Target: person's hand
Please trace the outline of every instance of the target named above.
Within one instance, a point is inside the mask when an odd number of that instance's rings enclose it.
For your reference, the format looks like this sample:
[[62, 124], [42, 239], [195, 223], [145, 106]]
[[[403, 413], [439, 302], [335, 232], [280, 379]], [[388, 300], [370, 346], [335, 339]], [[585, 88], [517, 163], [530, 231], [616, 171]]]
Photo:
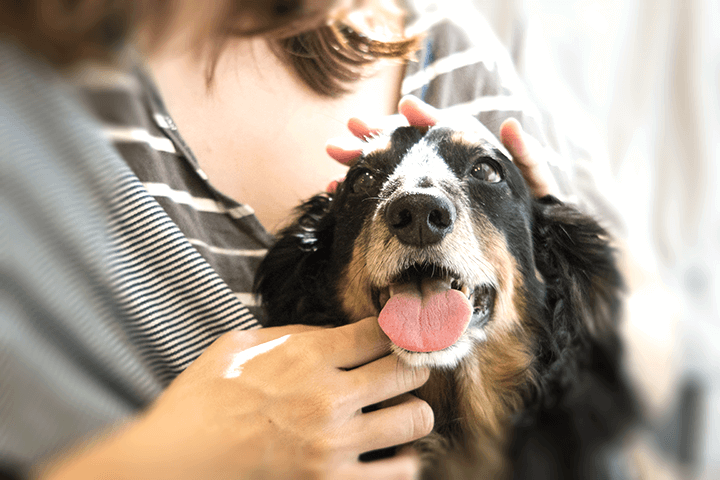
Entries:
[[[334, 138], [327, 142], [326, 151], [333, 159], [349, 166], [362, 154], [365, 147], [364, 139], [376, 134], [406, 125], [421, 127], [428, 127], [443, 122], [463, 131], [486, 130], [474, 117], [458, 117], [449, 112], [437, 109], [408, 94], [399, 101], [399, 114], [367, 122], [357, 118], [351, 118], [348, 122], [348, 128], [354, 137]], [[504, 121], [500, 128], [501, 141], [513, 158], [514, 163], [518, 166], [534, 196], [539, 197], [558, 193], [558, 188], [546, 162], [543, 158], [543, 149], [537, 140], [525, 134], [517, 120], [512, 118]]]
[[[120, 478], [128, 471], [127, 478], [317, 478], [413, 478], [419, 469], [416, 458], [406, 455], [371, 463], [359, 463], [358, 456], [363, 452], [410, 442], [430, 433], [434, 414], [427, 403], [408, 393], [425, 383], [429, 375], [428, 369], [409, 368], [389, 353], [389, 341], [380, 329], [375, 318], [369, 318], [351, 325], [332, 329], [320, 329], [298, 326], [272, 328], [247, 332], [231, 332], [222, 336], [170, 385], [149, 411], [114, 439], [57, 471], [50, 478], [84, 478], [100, 465]], [[392, 406], [362, 414], [361, 408], [399, 396]]]

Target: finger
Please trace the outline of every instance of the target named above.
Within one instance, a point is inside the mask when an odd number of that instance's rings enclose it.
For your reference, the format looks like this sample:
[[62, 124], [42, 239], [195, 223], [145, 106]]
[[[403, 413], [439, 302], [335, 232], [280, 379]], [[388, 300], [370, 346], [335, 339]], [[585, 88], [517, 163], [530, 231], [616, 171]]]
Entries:
[[371, 120], [363, 120], [353, 116], [348, 122], [347, 126], [351, 133], [360, 139], [364, 139], [397, 129], [399, 127], [408, 125], [408, 121], [403, 115], [395, 114], [381, 117]]
[[396, 405], [371, 412], [358, 415], [353, 421], [359, 423], [358, 428], [349, 429], [349, 432], [355, 432], [354, 435], [348, 435], [348, 441], [360, 448], [361, 452], [375, 450], [404, 444], [426, 436], [431, 432], [434, 424], [434, 415], [431, 407], [424, 401], [411, 394], [405, 394], [402, 402]]
[[533, 195], [537, 197], [542, 197], [549, 194], [557, 195], [559, 190], [547, 163], [542, 157], [542, 148], [538, 142], [524, 133], [518, 120], [511, 118], [502, 123], [500, 130], [501, 140], [512, 156], [514, 162], [518, 167], [523, 175]]
[[390, 352], [390, 341], [378, 325], [376, 317], [369, 317], [352, 324], [327, 330], [318, 334], [319, 347], [336, 368], [351, 369], [368, 363], [386, 355]]
[[356, 137], [360, 139], [365, 139], [370, 136], [379, 134], [382, 130], [379, 126], [371, 127], [364, 121], [356, 117], [353, 117], [348, 120], [347, 126], [351, 133]]
[[351, 165], [362, 155], [365, 144], [360, 138], [354, 137], [338, 137], [327, 140], [326, 147], [326, 151], [330, 157], [339, 162], [346, 165]]
[[410, 480], [420, 478], [420, 473], [421, 463], [418, 455], [412, 451], [408, 451], [397, 455], [391, 458], [364, 463], [353, 463], [340, 470], [335, 478], [346, 480], [363, 480], [370, 479], [393, 480]]
[[398, 108], [399, 112], [406, 118], [409, 124], [413, 126], [424, 127], [432, 126], [440, 121], [440, 111], [430, 105], [411, 95], [406, 95], [400, 100]]
[[338, 137], [328, 140], [325, 149], [329, 156], [339, 162], [346, 165], [352, 165], [363, 153], [367, 146], [366, 140], [371, 137], [393, 130], [401, 126], [408, 126], [408, 121], [404, 116], [397, 114], [379, 118], [371, 121], [366, 121], [356, 117], [349, 118], [347, 126], [354, 137]]
[[349, 390], [356, 395], [354, 401], [358, 408], [369, 406], [401, 395], [416, 389], [423, 385], [429, 379], [429, 369], [410, 367], [406, 365], [394, 355], [389, 355], [348, 372], [347, 378], [351, 383]]

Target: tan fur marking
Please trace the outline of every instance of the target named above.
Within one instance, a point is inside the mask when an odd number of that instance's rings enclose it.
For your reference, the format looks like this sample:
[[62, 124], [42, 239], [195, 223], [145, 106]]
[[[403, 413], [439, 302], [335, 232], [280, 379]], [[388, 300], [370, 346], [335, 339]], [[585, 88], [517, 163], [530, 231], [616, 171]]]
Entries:
[[505, 155], [509, 157], [509, 154], [499, 139], [483, 126], [475, 124], [473, 125], [467, 125], [471, 128], [460, 128], [451, 135], [452, 141], [461, 144], [471, 147], [478, 145], [478, 143], [487, 142], [491, 144]]
[[367, 256], [362, 241], [357, 241], [353, 250], [352, 259], [342, 276], [338, 285], [339, 298], [341, 298], [343, 310], [353, 322], [369, 316], [377, 315], [378, 313], [372, 303], [371, 292], [371, 286], [366, 263]]
[[502, 478], [507, 472], [505, 453], [507, 445], [510, 415], [520, 410], [523, 405], [521, 394], [522, 385], [532, 380], [532, 368], [533, 358], [530, 339], [521, 331], [508, 333], [499, 332], [489, 338], [484, 344], [476, 346], [474, 354], [468, 357], [455, 372], [460, 415], [469, 438], [476, 449], [473, 453], [480, 460], [487, 478]]
[[494, 336], [481, 345], [476, 345], [472, 354], [464, 360], [455, 371], [443, 370], [433, 371], [428, 382], [418, 390], [418, 396], [428, 402], [435, 412], [435, 431], [453, 440], [449, 442], [438, 438], [422, 440], [417, 445], [422, 457], [427, 453], [427, 458], [435, 460], [431, 468], [442, 476], [449, 473], [460, 474], [463, 467], [472, 468], [471, 472], [479, 478], [503, 478], [509, 473], [505, 452], [507, 445], [510, 414], [522, 409], [521, 386], [527, 382], [532, 382], [533, 373], [532, 364], [533, 360], [531, 339], [522, 329], [510, 333], [502, 332]]
[[451, 136], [451, 142], [454, 143], [467, 146], [472, 147], [478, 144], [479, 140], [483, 138], [480, 134], [469, 131], [454, 131]]
[[461, 406], [468, 417], [472, 417], [485, 425], [492, 433], [501, 434], [502, 427], [510, 414], [522, 407], [520, 387], [531, 379], [531, 369], [534, 358], [531, 352], [532, 346], [529, 336], [523, 330], [508, 333], [503, 332], [489, 337], [485, 344], [475, 347], [475, 354], [462, 363], [456, 373], [460, 397], [467, 400]]
[[492, 320], [485, 328], [488, 340], [475, 348], [476, 354], [461, 363], [458, 375], [463, 381], [459, 382], [459, 387], [467, 392], [460, 397], [470, 398], [470, 404], [466, 406], [480, 419], [485, 419], [492, 431], [499, 433], [500, 426], [508, 414], [520, 407], [519, 386], [528, 380], [533, 359], [530, 335], [533, 327], [527, 318], [522, 278], [516, 261], [509, 251], [504, 236], [488, 221], [480, 215], [475, 220], [476, 235], [481, 238], [489, 261], [494, 265], [497, 277], [496, 300]]
[[520, 313], [515, 302], [516, 298], [520, 296], [516, 290], [522, 278], [518, 271], [518, 267], [514, 258], [510, 253], [504, 236], [483, 216], [477, 215], [473, 220], [475, 235], [483, 246], [487, 260], [494, 268], [497, 281], [496, 286], [496, 298], [494, 308], [493, 320], [485, 329], [491, 335], [494, 331], [501, 330], [507, 332], [520, 325]]

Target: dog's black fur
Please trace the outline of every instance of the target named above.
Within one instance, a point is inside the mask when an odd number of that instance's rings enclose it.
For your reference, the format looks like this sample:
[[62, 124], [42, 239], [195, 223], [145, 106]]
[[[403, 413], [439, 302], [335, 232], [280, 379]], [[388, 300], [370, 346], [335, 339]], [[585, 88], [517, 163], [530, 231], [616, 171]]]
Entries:
[[[618, 443], [635, 413], [633, 398], [623, 378], [618, 327], [622, 281], [615, 264], [608, 234], [593, 219], [552, 197], [533, 199], [518, 169], [502, 152], [488, 143], [438, 126], [426, 132], [407, 126], [394, 131], [386, 146], [364, 156], [349, 172], [335, 194], [319, 194], [300, 207], [297, 219], [281, 233], [259, 269], [256, 287], [267, 313], [266, 325], [295, 324], [342, 325], [379, 312], [378, 292], [388, 285], [373, 283], [407, 281], [406, 276], [445, 275], [465, 281], [462, 262], [475, 269], [472, 251], [462, 252], [452, 260], [453, 251], [479, 247], [490, 267], [477, 264], [485, 272], [470, 287], [475, 308], [465, 350], [448, 349], [436, 355], [394, 348], [404, 362], [433, 367], [430, 381], [416, 393], [432, 405], [436, 420], [434, 433], [414, 445], [424, 458], [426, 478], [616, 478], [609, 474], [618, 467]], [[399, 199], [420, 193], [445, 213], [426, 224], [406, 228], [408, 211], [387, 213]], [[397, 266], [388, 280], [371, 271], [387, 251], [391, 264], [406, 256], [412, 265]]]

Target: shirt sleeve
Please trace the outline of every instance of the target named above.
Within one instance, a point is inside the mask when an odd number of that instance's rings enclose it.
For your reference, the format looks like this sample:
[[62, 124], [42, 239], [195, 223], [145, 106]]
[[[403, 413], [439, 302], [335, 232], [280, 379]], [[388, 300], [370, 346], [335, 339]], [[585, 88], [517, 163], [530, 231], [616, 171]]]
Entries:
[[110, 247], [108, 215], [110, 186], [123, 169], [122, 162], [79, 103], [72, 90], [45, 65], [28, 57], [14, 47], [0, 41], [0, 165], [0, 471], [22, 474], [36, 461], [75, 440], [120, 419], [153, 399], [161, 390], [135, 352], [122, 327], [105, 260]]

